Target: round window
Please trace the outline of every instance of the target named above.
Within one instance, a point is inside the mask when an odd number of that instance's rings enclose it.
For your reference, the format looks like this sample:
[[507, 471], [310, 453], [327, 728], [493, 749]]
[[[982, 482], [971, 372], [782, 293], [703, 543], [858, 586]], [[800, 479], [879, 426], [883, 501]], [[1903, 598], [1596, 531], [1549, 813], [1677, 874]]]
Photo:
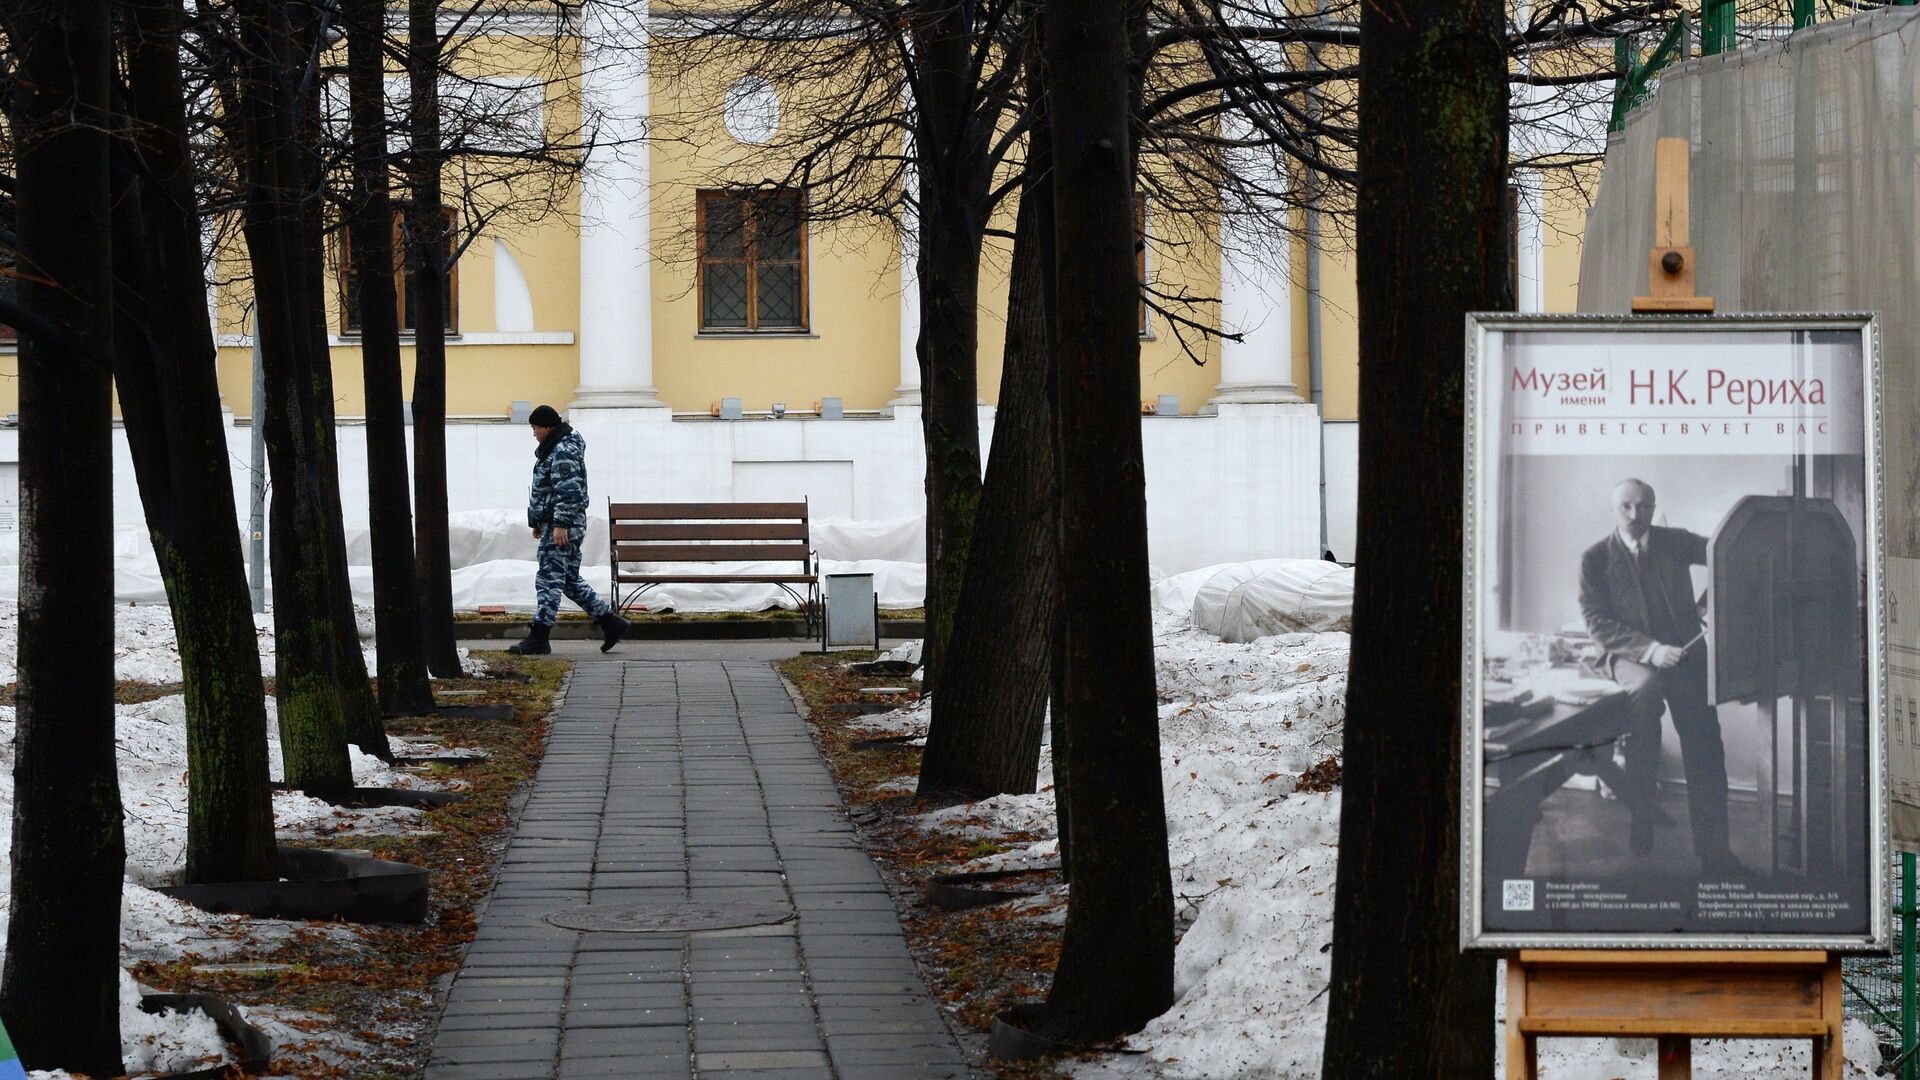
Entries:
[[770, 82], [758, 76], [747, 76], [734, 83], [725, 94], [724, 121], [729, 133], [741, 143], [760, 144], [769, 141], [778, 129], [780, 116], [780, 103], [776, 90]]

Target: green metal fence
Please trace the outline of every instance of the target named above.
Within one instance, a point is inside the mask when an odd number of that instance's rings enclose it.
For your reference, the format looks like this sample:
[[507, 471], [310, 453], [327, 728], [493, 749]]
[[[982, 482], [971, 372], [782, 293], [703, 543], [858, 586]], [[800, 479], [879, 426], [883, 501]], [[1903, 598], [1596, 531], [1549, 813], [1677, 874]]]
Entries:
[[1886, 1064], [1886, 1072], [1903, 1080], [1920, 1080], [1920, 1053], [1916, 1049], [1916, 992], [1916, 921], [1920, 911], [1916, 906], [1916, 855], [1902, 852], [1895, 858], [1895, 879], [1898, 885], [1893, 907], [1895, 948], [1892, 955], [1847, 959], [1843, 964], [1844, 1001], [1848, 1014], [1867, 1022], [1881, 1044], [1894, 1050]]
[[[1916, 923], [1920, 915], [1920, 881], [1916, 881], [1916, 855], [1902, 852], [1894, 859], [1894, 950], [1892, 955], [1847, 959], [1843, 965], [1844, 1000], [1847, 1012], [1869, 1024], [1883, 1048], [1892, 1048], [1883, 1070], [1904, 1080], [1920, 1080], [1920, 1038], [1916, 1034], [1916, 946], [1920, 944]], [[1630, 34], [1615, 38], [1615, 85], [1609, 132], [1622, 131], [1629, 112], [1648, 98], [1662, 69], [1689, 56], [1690, 14], [1682, 10], [1649, 54], [1642, 56], [1641, 46]], [[1699, 47], [1705, 56], [1737, 48], [1736, 0], [1699, 0]], [[1810, 26], [1816, 21], [1814, 0], [1792, 0], [1792, 27], [1797, 30]], [[1911, 6], [1920, 0], [1890, 0], [1897, 6]]]

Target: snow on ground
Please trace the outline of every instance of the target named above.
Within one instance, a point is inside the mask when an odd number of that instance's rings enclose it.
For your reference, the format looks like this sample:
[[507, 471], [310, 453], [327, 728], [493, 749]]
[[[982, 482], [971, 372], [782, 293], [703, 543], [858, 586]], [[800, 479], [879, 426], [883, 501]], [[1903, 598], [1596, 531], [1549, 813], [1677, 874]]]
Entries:
[[141, 1009], [141, 990], [130, 975], [122, 971], [120, 992], [124, 1066], [130, 1074], [180, 1072], [221, 1063], [229, 1057], [227, 1044], [215, 1021], [207, 1013], [166, 1010], [159, 1014], [148, 1014]]
[[[189, 950], [213, 959], [231, 950], [232, 936], [242, 930], [254, 941], [273, 940], [300, 924], [209, 914], [152, 890], [177, 880], [184, 867], [187, 822], [185, 697], [175, 694], [140, 703], [116, 706], [116, 738], [127, 855], [121, 930], [123, 961], [172, 960]], [[140, 988], [123, 972], [121, 1020], [125, 1063], [134, 1075], [199, 1068], [223, 1061], [228, 1050], [206, 1014], [170, 1012], [157, 1017], [140, 1011]], [[137, 604], [116, 607], [116, 670], [121, 679], [165, 685], [181, 680], [180, 660], [166, 604]], [[273, 794], [275, 827], [284, 841], [320, 835], [391, 833], [422, 828], [422, 810], [397, 807], [348, 810], [293, 792]], [[350, 751], [357, 786], [449, 789], [459, 782], [435, 783], [354, 749]], [[0, 820], [12, 820], [15, 708], [0, 706]], [[0, 602], [0, 682], [12, 681], [17, 635], [17, 606]], [[275, 701], [267, 698], [269, 772], [274, 780], [282, 777]], [[264, 675], [273, 673], [273, 648], [270, 615], [256, 617]], [[11, 881], [0, 875], [0, 948], [4, 945]], [[0, 866], [9, 862], [11, 831], [0, 828]], [[271, 1026], [277, 1015], [274, 1010], [252, 1009], [248, 1019]], [[35, 1072], [35, 1080], [62, 1080], [64, 1072]], [[370, 642], [367, 647], [369, 668], [374, 660]]]
[[[1329, 973], [1340, 792], [1294, 791], [1302, 772], [1340, 751], [1349, 642], [1346, 633], [1286, 634], [1233, 645], [1188, 625], [1184, 616], [1160, 612], [1154, 617], [1163, 773], [1174, 889], [1184, 933], [1176, 954], [1176, 1004], [1128, 1041], [1140, 1054], [1108, 1055], [1075, 1065], [1073, 1075], [1090, 1080], [1261, 1078], [1292, 1080], [1318, 1076]], [[999, 797], [923, 814], [922, 824], [988, 838], [1026, 831], [1048, 839], [970, 863], [967, 870], [1002, 869], [1057, 861], [1050, 761], [1042, 754], [1038, 795]], [[1543, 1040], [1540, 1051], [1542, 1080], [1601, 1080], [1653, 1074], [1652, 1041]], [[1806, 1042], [1697, 1040], [1694, 1051], [1695, 1076], [1767, 1080], [1808, 1075]], [[1849, 1076], [1868, 1076], [1877, 1062], [1874, 1039], [1859, 1021], [1848, 1022]], [[863, 719], [875, 733], [924, 732], [929, 705]]]
[[[136, 602], [115, 605], [115, 665], [117, 679], [158, 684], [178, 683], [182, 680], [181, 660], [174, 633], [170, 609], [166, 603]], [[16, 601], [0, 599], [0, 684], [14, 682], [16, 677], [18, 610]], [[263, 677], [275, 675], [272, 614], [253, 615]], [[354, 610], [368, 672], [374, 672], [378, 655], [373, 640], [373, 609], [363, 606]], [[484, 670], [484, 662], [470, 657], [465, 647], [458, 650], [464, 667], [471, 674]]]
[[[523, 507], [453, 512], [448, 521], [452, 600], [456, 610], [470, 610], [483, 605], [505, 605], [511, 610], [531, 610], [536, 546], [526, 526]], [[830, 517], [811, 520], [811, 540], [823, 573], [872, 574], [879, 603], [884, 608], [920, 607], [925, 595], [924, 516], [896, 519], [854, 520]], [[794, 607], [797, 600], [776, 586], [767, 584], [679, 583], [649, 591], [652, 610], [733, 611]], [[113, 531], [116, 600], [165, 606], [165, 587], [149, 535], [143, 524], [126, 524]], [[370, 531], [364, 523], [349, 523], [345, 533], [349, 584], [356, 604], [373, 603]], [[610, 574], [607, 521], [591, 515], [583, 548], [583, 577], [601, 595], [607, 594]], [[11, 604], [19, 595], [18, 533], [0, 531], [0, 598]], [[727, 563], [735, 572], [791, 572], [791, 563]], [[643, 569], [651, 564], [631, 563], [629, 569]]]

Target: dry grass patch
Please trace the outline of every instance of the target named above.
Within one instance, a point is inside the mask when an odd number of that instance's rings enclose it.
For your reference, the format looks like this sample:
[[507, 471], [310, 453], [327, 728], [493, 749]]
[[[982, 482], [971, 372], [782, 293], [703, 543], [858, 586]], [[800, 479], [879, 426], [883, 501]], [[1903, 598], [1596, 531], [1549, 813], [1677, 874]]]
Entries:
[[[237, 953], [221, 956], [218, 965], [253, 963], [285, 966], [256, 972], [198, 971], [207, 958], [190, 954], [171, 964], [144, 964], [133, 969], [138, 980], [164, 991], [211, 991], [243, 1004], [302, 1010], [316, 1015], [293, 1026], [311, 1029], [314, 1039], [276, 1047], [270, 1076], [392, 1078], [416, 1075], [427, 1059], [437, 1015], [436, 985], [456, 969], [476, 927], [476, 907], [492, 888], [496, 865], [510, 836], [513, 797], [532, 777], [543, 752], [549, 717], [569, 663], [559, 659], [488, 655], [493, 672], [508, 677], [437, 680], [436, 691], [470, 691], [444, 700], [448, 704], [512, 704], [513, 720], [477, 720], [431, 717], [388, 720], [391, 735], [429, 737], [440, 743], [487, 750], [488, 760], [455, 767], [435, 766], [471, 785], [465, 801], [425, 813], [422, 821], [432, 835], [355, 837], [301, 841], [308, 846], [365, 849], [378, 856], [431, 868], [431, 916], [422, 926], [309, 925], [272, 944], [243, 944]], [[346, 1033], [369, 1050], [342, 1061], [327, 1032]]]

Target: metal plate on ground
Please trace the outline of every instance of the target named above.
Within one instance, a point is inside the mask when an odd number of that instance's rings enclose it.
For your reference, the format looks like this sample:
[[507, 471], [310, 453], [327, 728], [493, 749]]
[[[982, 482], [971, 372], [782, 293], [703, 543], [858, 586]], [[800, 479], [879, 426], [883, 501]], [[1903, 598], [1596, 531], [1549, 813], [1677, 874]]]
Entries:
[[779, 924], [795, 918], [795, 910], [784, 905], [740, 903], [689, 903], [642, 905], [604, 905], [567, 909], [546, 916], [546, 921], [558, 927], [585, 931], [639, 933], [678, 933], [739, 928]]

